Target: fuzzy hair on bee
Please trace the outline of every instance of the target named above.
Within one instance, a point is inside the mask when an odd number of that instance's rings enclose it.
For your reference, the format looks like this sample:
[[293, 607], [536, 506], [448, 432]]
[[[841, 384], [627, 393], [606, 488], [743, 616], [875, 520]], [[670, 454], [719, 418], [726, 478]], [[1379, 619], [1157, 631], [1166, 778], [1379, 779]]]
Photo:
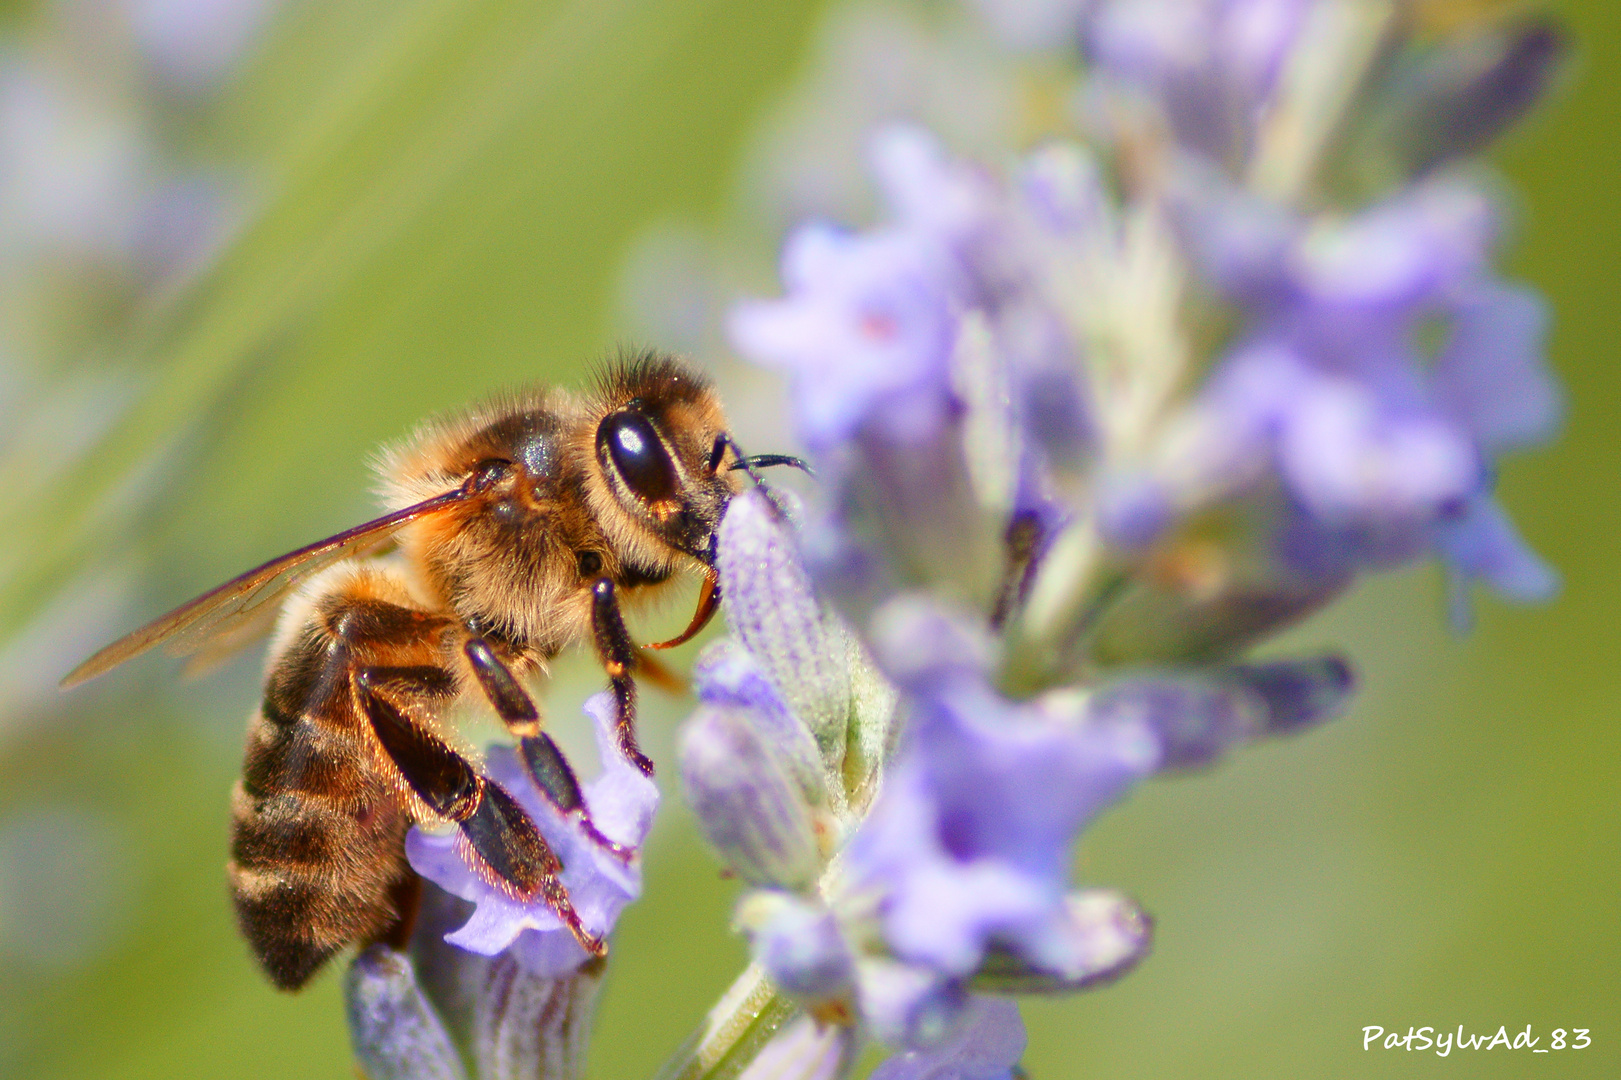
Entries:
[[543, 386], [502, 394], [474, 408], [430, 422], [377, 460], [386, 515], [252, 569], [101, 650], [68, 676], [65, 686], [93, 677], [161, 642], [190, 652], [231, 636], [303, 581], [284, 606], [270, 652], [263, 701], [249, 726], [243, 773], [232, 795], [232, 850], [228, 873], [241, 929], [273, 984], [299, 989], [339, 950], [376, 941], [400, 942], [409, 931], [420, 883], [404, 858], [404, 835], [414, 822], [449, 823], [459, 830], [462, 853], [475, 872], [514, 896], [546, 903], [592, 955], [604, 955], [607, 945], [583, 926], [559, 878], [561, 863], [513, 796], [481, 772], [446, 728], [451, 711], [468, 702], [490, 707], [516, 740], [528, 779], [599, 846], [625, 860], [635, 854], [603, 836], [591, 821], [572, 768], [547, 732], [528, 685], [562, 649], [581, 643], [596, 652], [613, 690], [620, 750], [647, 774], [654, 768], [635, 741], [636, 675], [658, 670], [627, 632], [622, 610], [664, 593], [684, 574], [702, 577], [697, 610], [681, 636], [645, 648], [675, 645], [698, 633], [716, 610], [715, 537], [728, 502], [765, 465], [803, 463], [773, 455], [745, 459], [733, 443], [719, 399], [709, 382], [675, 358], [649, 352], [607, 364], [583, 395]]

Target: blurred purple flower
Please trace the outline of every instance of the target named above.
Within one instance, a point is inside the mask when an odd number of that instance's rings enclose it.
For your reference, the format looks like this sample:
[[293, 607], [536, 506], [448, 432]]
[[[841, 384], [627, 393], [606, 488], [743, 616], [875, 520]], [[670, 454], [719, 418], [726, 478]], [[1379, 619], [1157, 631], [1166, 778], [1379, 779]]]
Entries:
[[[1557, 573], [1537, 556], [1523, 541], [1507, 515], [1493, 498], [1479, 497], [1469, 500], [1461, 512], [1443, 519], [1433, 529], [1434, 541], [1455, 574], [1465, 581], [1480, 579], [1509, 599], [1528, 603], [1548, 600], [1557, 592], [1559, 581]], [[1456, 622], [1466, 623], [1462, 613], [1456, 613]]]
[[951, 408], [950, 361], [958, 330], [956, 321], [972, 283], [961, 255], [981, 225], [990, 188], [973, 171], [948, 159], [933, 140], [915, 129], [892, 128], [874, 140], [872, 156], [877, 176], [896, 223], [868, 234], [851, 234], [820, 223], [802, 227], [787, 240], [782, 259], [783, 300], [745, 302], [732, 313], [731, 334], [738, 349], [762, 363], [787, 369], [792, 378], [800, 436], [812, 450], [825, 450], [872, 422], [881, 423], [883, 435], [911, 443], [928, 441]]
[[732, 336], [740, 350], [765, 362], [787, 368], [792, 374], [801, 435], [810, 447], [823, 449], [850, 435], [875, 407], [888, 403], [905, 406], [909, 415], [932, 400], [937, 406], [944, 389], [955, 324], [949, 312], [951, 283], [938, 255], [917, 237], [901, 233], [859, 236], [817, 224], [795, 232], [784, 251], [782, 275], [787, 298], [743, 305], [732, 316]]
[[1491, 455], [1546, 441], [1557, 431], [1564, 410], [1562, 393], [1545, 360], [1543, 349], [1547, 318], [1545, 302], [1529, 290], [1486, 279], [1460, 289], [1447, 307], [1451, 322], [1448, 338], [1434, 360], [1433, 389], [1438, 407], [1472, 435], [1483, 453]]
[[[1184, 419], [1184, 432], [1147, 472], [1114, 476], [1105, 487], [1102, 522], [1106, 536], [1127, 547], [1141, 547], [1174, 521], [1176, 512], [1246, 492], [1275, 475], [1304, 516], [1291, 536], [1296, 556], [1315, 546], [1317, 563], [1350, 569], [1389, 566], [1434, 549], [1467, 576], [1481, 577], [1516, 599], [1546, 596], [1548, 573], [1532, 571], [1529, 553], [1509, 555], [1500, 528], [1471, 545], [1457, 522], [1486, 519], [1459, 513], [1488, 496], [1494, 455], [1550, 436], [1562, 415], [1562, 399], [1542, 356], [1544, 308], [1532, 294], [1487, 277], [1486, 259], [1496, 227], [1492, 206], [1478, 189], [1452, 179], [1427, 181], [1345, 221], [1308, 224], [1206, 176], [1181, 188], [1178, 204], [1183, 233], [1201, 268], [1238, 303], [1248, 324], [1238, 345], [1223, 358]], [[1422, 337], [1431, 328], [1441, 337], [1432, 359], [1424, 351]], [[1503, 553], [1492, 560], [1467, 554], [1485, 546]], [[1486, 563], [1522, 570], [1481, 572]]]
[[884, 937], [899, 959], [928, 966], [948, 977], [966, 977], [980, 965], [991, 942], [1002, 944], [1045, 970], [1068, 966], [1070, 941], [1060, 932], [1070, 850], [1084, 825], [1160, 764], [1160, 745], [1150, 727], [1137, 718], [1124, 722], [1085, 722], [1005, 701], [974, 680], [960, 679], [911, 704], [905, 748], [889, 772], [884, 790], [848, 849], [848, 869], [857, 889], [882, 894]]
[[[461, 858], [456, 834], [433, 835], [414, 828], [407, 837], [407, 856], [414, 869], [442, 889], [477, 906], [467, 923], [444, 937], [451, 944], [489, 957], [509, 949], [532, 975], [561, 976], [579, 967], [589, 957], [570, 931], [543, 901], [519, 902], [484, 880]], [[511, 747], [492, 747], [486, 761], [486, 773], [520, 803], [564, 865], [561, 879], [587, 931], [606, 938], [624, 906], [639, 895], [642, 883], [639, 863], [626, 864], [587, 837], [576, 818], [558, 812], [534, 784]], [[621, 754], [614, 730], [615, 707], [607, 692], [590, 697], [584, 709], [593, 722], [603, 770], [598, 779], [583, 785], [584, 799], [597, 829], [616, 843], [638, 847], [645, 838], [659, 799], [655, 783]]]
[[784, 892], [760, 892], [746, 900], [740, 911], [740, 920], [749, 932], [755, 959], [780, 989], [802, 1001], [814, 1004], [848, 995], [855, 978], [855, 959], [834, 912], [817, 902], [804, 900]]
[[1266, 108], [1312, 0], [1104, 0], [1091, 6], [1082, 33], [1086, 55], [1102, 79], [1153, 99], [1181, 144], [1236, 171], [1248, 158], [1260, 116]]
[[1484, 481], [1479, 456], [1468, 434], [1435, 407], [1426, 407], [1408, 372], [1391, 364], [1372, 378], [1329, 368], [1316, 357], [1281, 342], [1256, 342], [1230, 356], [1197, 406], [1213, 413], [1200, 424], [1208, 439], [1183, 451], [1204, 460], [1215, 484], [1256, 476], [1268, 465], [1275, 467], [1291, 493], [1311, 515], [1331, 525], [1376, 522], [1416, 523], [1433, 519], [1443, 508], [1470, 495]]

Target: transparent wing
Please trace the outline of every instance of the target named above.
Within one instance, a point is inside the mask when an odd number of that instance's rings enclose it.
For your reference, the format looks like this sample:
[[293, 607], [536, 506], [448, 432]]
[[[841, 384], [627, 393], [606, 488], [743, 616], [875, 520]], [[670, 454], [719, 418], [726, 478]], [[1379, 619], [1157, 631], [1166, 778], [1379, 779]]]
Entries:
[[269, 628], [279, 599], [289, 590], [318, 571], [346, 557], [386, 546], [400, 527], [462, 501], [468, 496], [467, 488], [459, 488], [363, 524], [271, 560], [199, 596], [95, 653], [61, 680], [65, 689], [97, 676], [162, 643], [174, 655], [193, 653], [207, 645], [210, 660]]

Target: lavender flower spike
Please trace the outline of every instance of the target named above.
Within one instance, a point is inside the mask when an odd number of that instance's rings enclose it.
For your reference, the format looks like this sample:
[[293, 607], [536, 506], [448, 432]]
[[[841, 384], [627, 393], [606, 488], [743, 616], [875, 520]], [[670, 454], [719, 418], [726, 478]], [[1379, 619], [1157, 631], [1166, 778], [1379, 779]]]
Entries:
[[[562, 977], [580, 967], [589, 958], [570, 931], [542, 900], [525, 903], [514, 899], [476, 874], [460, 856], [455, 835], [433, 835], [414, 828], [407, 838], [407, 856], [414, 870], [447, 892], [475, 904], [475, 911], [466, 924], [444, 937], [451, 944], [489, 957], [510, 949], [529, 972], [538, 976]], [[486, 773], [518, 801], [564, 864], [562, 879], [587, 931], [606, 938], [623, 907], [641, 893], [640, 864], [626, 865], [586, 836], [575, 818], [560, 813], [533, 783], [512, 749], [498, 746], [487, 755]], [[658, 800], [656, 784], [621, 754], [614, 730], [615, 712], [612, 696], [605, 692], [588, 699], [585, 708], [594, 725], [603, 773], [584, 787], [584, 800], [599, 831], [616, 842], [638, 848], [648, 832]]]
[[1153, 921], [1127, 894], [1072, 881], [1072, 856], [1083, 829], [1152, 774], [1214, 765], [1241, 743], [1302, 732], [1344, 710], [1354, 681], [1339, 657], [1253, 661], [1248, 649], [1328, 603], [1364, 572], [1440, 556], [1456, 587], [1479, 578], [1514, 600], [1546, 597], [1557, 579], [1525, 546], [1492, 495], [1496, 457], [1551, 436], [1564, 409], [1541, 352], [1546, 317], [1536, 297], [1493, 273], [1502, 213], [1479, 170], [1450, 166], [1524, 111], [1559, 59], [1558, 30], [1534, 19], [1418, 36], [1402, 4], [1328, 0], [976, 0], [1000, 27], [1055, 66], [1078, 46], [1069, 99], [1092, 146], [1060, 139], [1018, 162], [1012, 138], [977, 165], [919, 128], [877, 130], [868, 141], [884, 216], [866, 231], [802, 224], [781, 253], [783, 297], [738, 305], [728, 327], [739, 353], [788, 374], [796, 429], [819, 477], [802, 514], [778, 514], [760, 493], [736, 499], [719, 535], [718, 564], [736, 637], [706, 660], [683, 756], [689, 794], [711, 839], [751, 883], [735, 915], [772, 990], [776, 1022], [795, 1009], [906, 1052], [875, 1073], [879, 1080], [1009, 1080], [1024, 1042], [1016, 1008], [974, 994], [1069, 993], [1114, 979], [1148, 954]]

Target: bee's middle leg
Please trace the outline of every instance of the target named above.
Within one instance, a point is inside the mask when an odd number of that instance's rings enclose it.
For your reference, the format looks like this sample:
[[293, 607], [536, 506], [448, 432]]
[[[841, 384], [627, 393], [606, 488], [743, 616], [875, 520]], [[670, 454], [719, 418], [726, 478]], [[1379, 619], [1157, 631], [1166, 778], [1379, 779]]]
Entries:
[[552, 804], [564, 813], [575, 815], [585, 833], [595, 843], [624, 861], [634, 856], [634, 848], [613, 841], [598, 829], [591, 818], [576, 775], [566, 757], [550, 736], [542, 730], [541, 718], [536, 704], [517, 678], [483, 638], [472, 635], [464, 644], [463, 651], [488, 700], [507, 727], [519, 740], [519, 752], [528, 773]]

